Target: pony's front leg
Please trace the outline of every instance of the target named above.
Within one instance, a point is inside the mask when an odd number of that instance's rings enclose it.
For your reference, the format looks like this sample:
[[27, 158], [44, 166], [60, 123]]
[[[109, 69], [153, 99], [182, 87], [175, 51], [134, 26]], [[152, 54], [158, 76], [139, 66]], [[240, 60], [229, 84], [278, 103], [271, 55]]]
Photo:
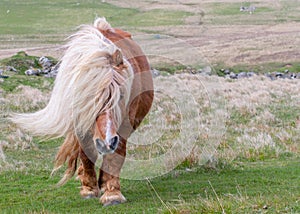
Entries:
[[118, 147], [114, 153], [112, 154], [108, 154], [103, 156], [103, 161], [102, 165], [100, 169], [100, 174], [98, 182], [100, 189], [103, 194], [100, 199], [100, 201], [104, 206], [113, 205], [121, 203], [124, 203], [126, 200], [124, 196], [122, 194], [120, 188], [120, 171], [123, 165], [125, 159], [126, 153], [126, 140], [121, 138]]
[[80, 148], [80, 154], [81, 164], [79, 168], [78, 169], [78, 178], [80, 179], [81, 183], [81, 188], [80, 193], [82, 197], [87, 199], [89, 198], [98, 197], [99, 195], [99, 189], [97, 183], [97, 177], [95, 169], [95, 165], [87, 156], [84, 152], [82, 148]]

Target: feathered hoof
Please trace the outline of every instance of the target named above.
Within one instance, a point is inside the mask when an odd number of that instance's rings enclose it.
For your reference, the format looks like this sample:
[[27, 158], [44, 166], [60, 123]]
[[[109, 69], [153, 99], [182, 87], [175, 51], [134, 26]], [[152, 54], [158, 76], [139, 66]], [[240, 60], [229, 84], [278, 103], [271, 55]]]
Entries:
[[82, 188], [80, 192], [80, 194], [83, 199], [87, 199], [96, 198], [98, 197], [98, 191], [93, 191], [85, 189], [87, 188]]
[[103, 205], [104, 206], [110, 206], [120, 204], [126, 202], [126, 199], [119, 190], [115, 190], [113, 191], [107, 191], [101, 196], [100, 201]]

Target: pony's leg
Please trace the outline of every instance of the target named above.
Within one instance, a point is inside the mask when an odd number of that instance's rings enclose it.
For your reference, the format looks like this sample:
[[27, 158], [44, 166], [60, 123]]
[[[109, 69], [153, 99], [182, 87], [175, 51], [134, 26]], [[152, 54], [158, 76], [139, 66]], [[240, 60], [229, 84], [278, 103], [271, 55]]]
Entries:
[[78, 169], [78, 178], [80, 179], [81, 183], [81, 188], [80, 193], [83, 198], [89, 198], [98, 197], [99, 193], [99, 189], [97, 183], [97, 178], [94, 164], [87, 156], [84, 152], [82, 148], [80, 148], [80, 153], [79, 153], [81, 161], [81, 165]]
[[122, 138], [121, 137], [117, 150], [112, 154], [108, 154], [103, 156], [103, 161], [102, 165], [100, 169], [100, 175], [99, 177], [98, 184], [103, 194], [100, 199], [100, 201], [104, 206], [113, 205], [121, 203], [123, 203], [127, 200], [125, 198], [122, 194], [120, 190], [120, 182], [119, 177], [121, 168], [124, 162], [126, 154], [126, 140]]

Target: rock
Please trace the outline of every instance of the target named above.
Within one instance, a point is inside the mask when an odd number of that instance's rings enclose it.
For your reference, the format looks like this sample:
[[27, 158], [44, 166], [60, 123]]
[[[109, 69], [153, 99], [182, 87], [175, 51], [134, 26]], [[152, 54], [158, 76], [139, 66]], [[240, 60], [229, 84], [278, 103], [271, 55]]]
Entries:
[[154, 34], [154, 38], [157, 39], [161, 39], [161, 38], [160, 34], [156, 34], [155, 36]]
[[42, 70], [38, 69], [31, 68], [27, 70], [26, 69], [25, 74], [29, 76], [30, 75], [34, 75], [38, 76], [41, 72], [41, 71]]
[[42, 67], [42, 69], [38, 69], [31, 67], [27, 70], [25, 72], [26, 75], [34, 75], [38, 76], [39, 75], [43, 75], [46, 77], [56, 77], [58, 72], [59, 64], [60, 63], [58, 63], [54, 65], [52, 60], [44, 56], [43, 56], [41, 57], [40, 57], [38, 62]]
[[237, 79], [243, 78], [247, 78], [248, 76], [246, 72], [241, 72], [237, 74]]
[[256, 73], [252, 71], [248, 72], [247, 71], [247, 76], [250, 77], [252, 77], [256, 75]]
[[284, 78], [284, 77], [283, 73], [279, 72], [275, 72], [274, 71], [275, 77], [280, 78]]
[[16, 70], [13, 66], [6, 66], [6, 70], [5, 68], [6, 71], [17, 72], [17, 68]]
[[202, 72], [198, 72], [205, 75], [211, 75], [212, 73], [212, 68], [209, 66], [208, 66], [204, 67], [205, 68], [198, 70], [200, 71]]
[[296, 75], [296, 79], [300, 79], [300, 73], [297, 73]]
[[50, 74], [48, 73], [52, 72], [53, 69], [52, 69], [55, 65], [54, 66], [53, 61], [48, 58], [44, 56], [43, 56], [39, 58], [39, 63], [42, 67], [42, 69], [40, 73], [43, 74]]
[[250, 7], [241, 6], [240, 9], [241, 12], [249, 12], [251, 15], [256, 9], [256, 7], [252, 5], [248, 6]]
[[49, 77], [54, 78], [57, 76], [60, 64], [60, 63], [55, 64], [57, 65], [52, 66], [50, 72], [49, 73], [45, 75], [45, 77]]
[[156, 69], [151, 69], [152, 77], [157, 77], [161, 75], [160, 71]]
[[272, 80], [276, 80], [277, 78], [274, 73], [268, 73], [266, 74], [264, 75]]
[[255, 74], [255, 73], [251, 71], [252, 72], [241, 72], [237, 74], [237, 79], [243, 78], [247, 78], [252, 77], [257, 74]]
[[287, 73], [285, 76], [286, 78], [291, 79], [296, 79], [296, 74], [292, 73]]
[[48, 70], [53, 66], [53, 62], [48, 58], [44, 56], [43, 56], [39, 58], [39, 63], [42, 67], [44, 70]]
[[229, 69], [225, 69], [224, 72], [225, 75], [229, 75], [230, 74], [230, 70]]
[[[1, 79], [5, 79], [9, 77], [5, 75], [3, 75], [4, 71], [5, 70], [0, 69], [0, 77]], [[4, 80], [0, 81], [3, 82], [3, 81]]]
[[234, 72], [230, 72], [229, 77], [232, 79], [237, 79], [237, 74], [233, 73]]

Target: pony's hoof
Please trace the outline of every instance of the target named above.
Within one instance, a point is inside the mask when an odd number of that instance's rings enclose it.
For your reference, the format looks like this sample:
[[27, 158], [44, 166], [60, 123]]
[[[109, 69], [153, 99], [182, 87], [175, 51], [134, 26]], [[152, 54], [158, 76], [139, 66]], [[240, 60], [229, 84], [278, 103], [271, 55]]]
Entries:
[[86, 199], [97, 198], [98, 195], [97, 192], [84, 189], [83, 188], [80, 192], [80, 194], [83, 199]]
[[120, 191], [116, 190], [114, 191], [109, 191], [103, 192], [105, 193], [101, 196], [100, 201], [103, 205], [104, 206], [108, 206], [120, 204], [126, 202], [126, 198], [124, 197]]
[[83, 199], [89, 199], [96, 198], [95, 194], [90, 194], [86, 195], [83, 195], [85, 196], [81, 195]]
[[105, 203], [107, 204], [103, 204], [104, 207], [109, 206], [117, 205], [121, 203], [120, 201], [112, 201], [110, 202]]

